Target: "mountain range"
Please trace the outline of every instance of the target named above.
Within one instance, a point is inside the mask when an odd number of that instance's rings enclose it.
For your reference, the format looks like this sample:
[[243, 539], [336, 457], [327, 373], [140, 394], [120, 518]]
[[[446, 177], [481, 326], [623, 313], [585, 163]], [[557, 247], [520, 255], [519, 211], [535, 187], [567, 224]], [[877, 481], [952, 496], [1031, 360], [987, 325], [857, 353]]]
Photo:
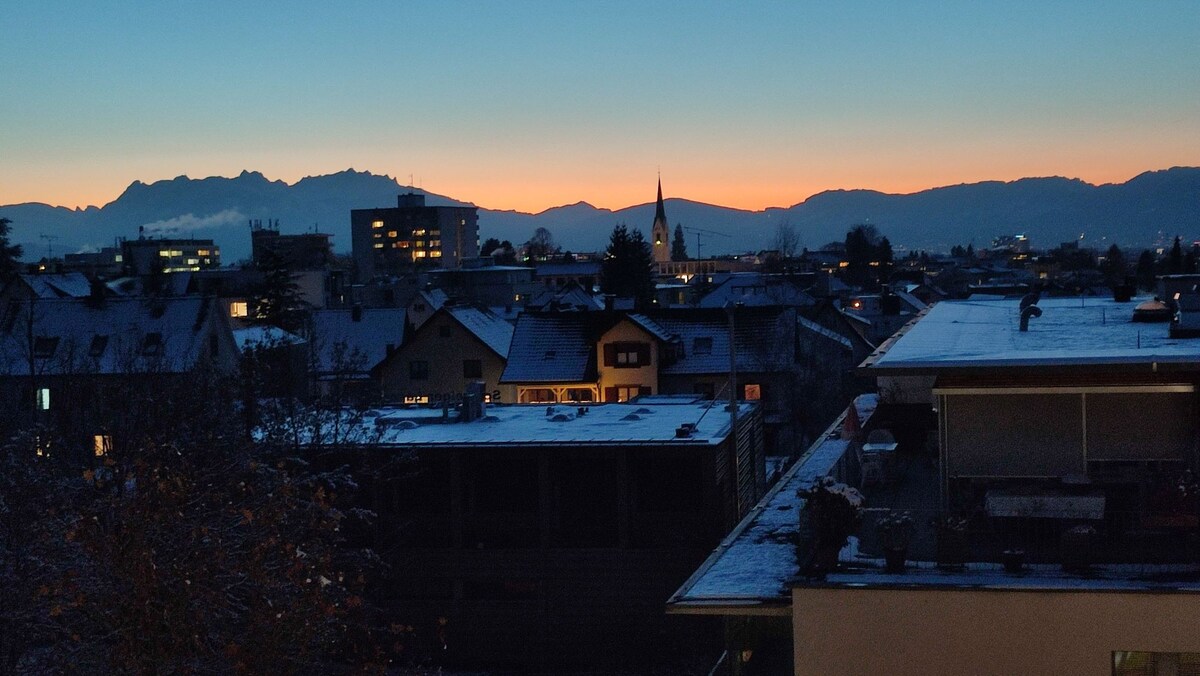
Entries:
[[[695, 257], [698, 234], [701, 256], [768, 249], [779, 223], [791, 223], [804, 246], [811, 248], [842, 239], [849, 226], [870, 222], [899, 249], [947, 250], [954, 244], [988, 245], [997, 235], [1023, 233], [1039, 248], [1083, 237], [1091, 244], [1142, 247], [1179, 234], [1189, 241], [1200, 235], [1200, 167], [1179, 167], [1143, 173], [1124, 183], [1097, 185], [1063, 177], [1027, 178], [1009, 182], [992, 181], [935, 188], [909, 194], [890, 194], [868, 190], [826, 190], [792, 206], [750, 211], [680, 199], [665, 200], [669, 223], [725, 234], [688, 232], [689, 253]], [[25, 247], [25, 260], [43, 257], [51, 245], [56, 255], [112, 245], [117, 238], [154, 237], [194, 237], [215, 239], [227, 263], [250, 257], [249, 220], [277, 219], [284, 234], [316, 230], [332, 234], [336, 251], [349, 251], [349, 210], [396, 205], [396, 194], [411, 191], [392, 177], [351, 170], [305, 178], [291, 184], [245, 170], [238, 177], [178, 178], [147, 184], [136, 180], [117, 199], [103, 206], [72, 209], [31, 202], [0, 206], [0, 216], [12, 220], [12, 241]], [[602, 250], [614, 224], [624, 223], [648, 233], [655, 207], [653, 201], [613, 211], [581, 202], [532, 213], [479, 208], [479, 236], [522, 243], [539, 227], [546, 227], [564, 249], [578, 251]], [[468, 205], [451, 197], [425, 192], [428, 205]]]

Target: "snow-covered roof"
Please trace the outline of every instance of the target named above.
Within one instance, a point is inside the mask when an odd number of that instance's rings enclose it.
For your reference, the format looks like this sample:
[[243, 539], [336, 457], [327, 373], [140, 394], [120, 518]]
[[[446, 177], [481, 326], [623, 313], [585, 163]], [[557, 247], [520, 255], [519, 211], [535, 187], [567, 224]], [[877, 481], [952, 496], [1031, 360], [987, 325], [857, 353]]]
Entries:
[[632, 313], [627, 316], [630, 321], [647, 332], [653, 337], [660, 341], [669, 342], [672, 338], [672, 334], [665, 328], [652, 319], [642, 314]]
[[587, 311], [603, 309], [603, 301], [596, 298], [576, 284], [572, 283], [560, 289], [546, 289], [525, 304], [529, 310], [551, 311]]
[[[0, 319], [0, 373], [28, 374], [30, 356], [39, 351], [43, 356], [34, 358], [36, 371], [47, 374], [71, 373], [112, 374], [137, 371], [188, 372], [207, 351], [210, 323], [217, 315], [213, 310], [213, 298], [191, 296], [176, 298], [111, 298], [97, 304], [85, 299], [48, 299], [19, 303], [3, 310]], [[34, 345], [30, 346], [25, 327], [32, 312]]]
[[444, 310], [501, 358], [507, 357], [514, 330], [513, 326], [504, 319], [488, 310], [483, 310], [470, 306], [445, 306]]
[[[668, 601], [668, 608], [677, 612], [709, 612], [719, 614], [732, 608], [759, 609], [790, 606], [789, 582], [800, 572], [800, 563], [796, 557], [800, 511], [805, 501], [796, 492], [830, 473], [846, 452], [849, 442], [839, 438], [843, 415], [797, 461], [721, 543], [702, 565]], [[854, 401], [860, 422], [864, 424], [874, 412], [877, 402], [875, 395], [862, 395]]]
[[395, 348], [403, 343], [405, 328], [405, 310], [401, 308], [361, 309], [361, 316], [356, 322], [353, 309], [333, 309], [317, 310], [312, 313], [312, 330], [309, 340], [316, 352], [317, 370], [326, 373], [344, 369], [348, 364], [337, 363], [344, 360], [355, 361], [354, 355], [361, 355], [361, 364], [349, 364], [360, 368], [353, 369], [365, 373], [387, 356], [389, 346]]
[[273, 326], [256, 326], [238, 329], [234, 329], [232, 333], [239, 350], [242, 352], [259, 347], [279, 347], [279, 346], [300, 344], [305, 342], [302, 338]]
[[850, 339], [830, 329], [798, 315], [797, 320], [799, 325], [807, 330], [821, 335], [837, 342], [852, 350], [853, 346]]
[[52, 274], [20, 275], [20, 279], [26, 284], [37, 298], [45, 299], [64, 298], [86, 298], [91, 294], [90, 282], [86, 276], [78, 272]]
[[[428, 410], [379, 409], [368, 415], [365, 423], [380, 433], [378, 444], [382, 446], [494, 446], [498, 445], [549, 446], [605, 444], [610, 445], [708, 445], [721, 443], [729, 433], [729, 415], [717, 404], [688, 400], [598, 404], [589, 405], [585, 414], [579, 415], [577, 406], [557, 405], [488, 405], [482, 419], [464, 423], [452, 419], [447, 423], [429, 422]], [[688, 437], [678, 437], [675, 430], [685, 423], [697, 424], [695, 429]], [[743, 402], [739, 411], [739, 415], [751, 415], [757, 405], [752, 402]]]
[[967, 367], [1056, 366], [1118, 364], [1200, 364], [1200, 339], [1170, 339], [1167, 324], [1137, 323], [1132, 321], [1133, 308], [1145, 297], [1121, 304], [1110, 298], [1044, 298], [1038, 304], [1042, 314], [1029, 320], [1028, 332], [1020, 332], [1019, 301], [1014, 299], [943, 301], [933, 306], [922, 317], [864, 364], [870, 371], [899, 370], [938, 370]]
[[[730, 356], [728, 317], [724, 310], [704, 309], [661, 310], [653, 315], [653, 320], [682, 345], [683, 354], [677, 361], [661, 368], [660, 373], [664, 375], [690, 375], [728, 373]], [[794, 361], [794, 330], [788, 327], [783, 316], [792, 314], [780, 308], [766, 309], [750, 309], [739, 312], [735, 324], [738, 370], [746, 372], [760, 372]]]
[[800, 288], [788, 276], [753, 272], [730, 273], [723, 281], [714, 280], [718, 285], [697, 303], [698, 307], [707, 308], [723, 308], [729, 302], [740, 303], [746, 306], [758, 306], [781, 305], [801, 307], [813, 306], [816, 302], [813, 297]]
[[513, 335], [505, 371], [500, 379], [500, 383], [554, 383], [595, 382], [596, 376], [595, 342], [602, 330], [611, 324], [612, 320], [603, 313], [581, 312], [577, 313], [523, 313], [518, 318]]
[[545, 263], [537, 265], [535, 275], [536, 277], [561, 276], [578, 276], [599, 275], [601, 271], [601, 263], [597, 261], [580, 261], [565, 263]]
[[1003, 564], [991, 562], [969, 562], [959, 570], [940, 569], [934, 561], [909, 561], [903, 574], [886, 573], [884, 561], [851, 556], [845, 551], [841, 558], [851, 564], [825, 576], [824, 580], [800, 583], [796, 586], [875, 588], [918, 588], [922, 587], [1005, 590], [1076, 591], [1084, 590], [1107, 591], [1147, 591], [1200, 592], [1200, 566], [1185, 564], [1102, 564], [1090, 566], [1086, 576], [1064, 571], [1061, 564], [1026, 564], [1020, 576], [1005, 572]]

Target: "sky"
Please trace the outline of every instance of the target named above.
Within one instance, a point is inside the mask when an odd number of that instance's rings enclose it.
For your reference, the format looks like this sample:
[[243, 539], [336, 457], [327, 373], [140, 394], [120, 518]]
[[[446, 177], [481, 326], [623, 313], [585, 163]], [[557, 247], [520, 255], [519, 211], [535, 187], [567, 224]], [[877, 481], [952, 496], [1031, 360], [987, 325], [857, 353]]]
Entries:
[[1144, 171], [1200, 163], [1200, 2], [665, 2], [580, 1], [234, 2], [44, 2], [0, 3], [0, 205], [34, 201], [72, 207], [109, 203], [133, 181], [237, 174], [248, 168], [285, 181], [352, 168], [396, 176], [401, 182], [490, 208], [533, 212], [582, 200], [613, 209], [652, 200], [658, 171], [666, 195], [748, 209], [793, 205], [822, 190], [864, 188], [900, 193], [965, 182], [1059, 175], [1097, 183], [1122, 182]]

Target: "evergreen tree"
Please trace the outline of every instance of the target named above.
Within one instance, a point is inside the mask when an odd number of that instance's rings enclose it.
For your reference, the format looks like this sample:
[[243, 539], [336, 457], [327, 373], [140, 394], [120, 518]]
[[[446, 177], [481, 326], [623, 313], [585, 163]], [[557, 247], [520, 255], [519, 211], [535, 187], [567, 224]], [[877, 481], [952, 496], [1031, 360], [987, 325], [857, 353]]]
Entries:
[[1106, 253], [1104, 265], [1102, 267], [1102, 271], [1108, 284], [1114, 285], [1123, 283], [1127, 270], [1127, 264], [1123, 253], [1117, 245], [1113, 243]]
[[604, 293], [620, 297], [633, 298], [637, 307], [644, 308], [652, 305], [654, 294], [654, 263], [652, 250], [640, 231], [635, 230], [631, 233], [625, 224], [620, 224], [614, 227], [601, 269], [601, 287]]
[[848, 284], [858, 287], [864, 287], [877, 280], [871, 270], [870, 262], [877, 260], [879, 237], [877, 230], [871, 225], [859, 225], [852, 228], [846, 235], [845, 246], [847, 265], [845, 273], [845, 278]]
[[11, 225], [10, 219], [0, 217], [0, 285], [19, 272], [19, 264], [18, 260], [22, 254], [22, 247], [18, 245], [10, 245], [9, 240]]
[[883, 237], [880, 241], [877, 250], [877, 259], [879, 263], [879, 281], [882, 283], [889, 283], [894, 262], [894, 253], [891, 244], [887, 237]]
[[674, 231], [671, 249], [671, 261], [687, 261], [688, 257], [685, 238], [681, 224], [677, 224]]
[[293, 275], [287, 263], [273, 251], [269, 251], [262, 259], [258, 267], [264, 276], [257, 289], [249, 319], [252, 324], [275, 326], [288, 331], [297, 331], [303, 322], [307, 304], [303, 301]]
[[1153, 254], [1148, 250], [1143, 250], [1138, 259], [1135, 275], [1136, 275], [1138, 287], [1144, 290], [1152, 290], [1155, 286], [1155, 280], [1156, 262]]
[[481, 256], [491, 256], [496, 250], [501, 248], [501, 244], [499, 240], [495, 238], [487, 238], [481, 246], [480, 253]]
[[1176, 236], [1168, 257], [1167, 264], [1167, 270], [1168, 274], [1180, 274], [1183, 270], [1183, 258], [1180, 237]]

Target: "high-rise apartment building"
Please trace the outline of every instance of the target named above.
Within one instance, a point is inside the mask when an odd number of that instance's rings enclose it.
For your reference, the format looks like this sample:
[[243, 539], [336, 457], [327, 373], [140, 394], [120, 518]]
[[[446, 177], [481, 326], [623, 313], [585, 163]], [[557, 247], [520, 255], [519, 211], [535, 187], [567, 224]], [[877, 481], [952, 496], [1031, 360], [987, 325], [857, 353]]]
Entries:
[[421, 266], [457, 268], [463, 259], [478, 257], [478, 216], [476, 207], [426, 206], [424, 194], [408, 193], [398, 196], [398, 206], [393, 208], [355, 209], [351, 211], [351, 231], [353, 255], [360, 279], [365, 280], [384, 274], [400, 274]]

